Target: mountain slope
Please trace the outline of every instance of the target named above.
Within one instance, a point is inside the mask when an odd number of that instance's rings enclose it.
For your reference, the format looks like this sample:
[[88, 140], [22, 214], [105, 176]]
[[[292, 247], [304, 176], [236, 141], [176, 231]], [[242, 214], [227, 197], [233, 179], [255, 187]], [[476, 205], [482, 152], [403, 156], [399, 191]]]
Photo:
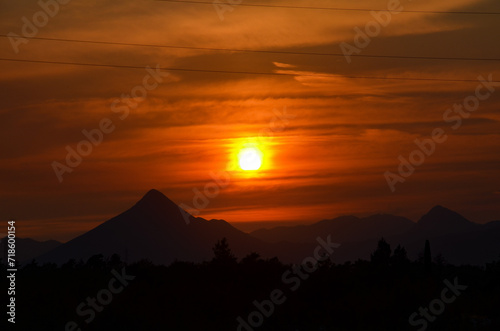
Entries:
[[226, 222], [221, 220], [208, 221], [200, 218], [195, 218], [188, 214], [190, 224], [187, 224], [178, 206], [157, 190], [151, 190], [137, 203], [132, 208], [78, 237], [37, 258], [41, 262], [49, 262], [62, 263], [74, 258], [85, 260], [94, 254], [102, 254], [108, 256], [116, 253], [130, 262], [145, 258], [150, 259], [153, 263], [168, 264], [175, 260], [196, 261], [208, 260], [212, 257], [211, 249], [217, 241], [224, 237], [228, 239], [231, 248], [237, 255], [241, 255], [260, 250], [269, 251], [260, 241], [236, 229]]
[[426, 234], [431, 236], [435, 236], [455, 234], [476, 230], [479, 225], [468, 220], [461, 215], [453, 211], [441, 206], [435, 206], [430, 211], [420, 218], [415, 229], [415, 231]]
[[268, 242], [299, 242], [303, 243], [310, 242], [314, 242], [318, 236], [322, 236], [330, 234], [335, 241], [342, 242], [355, 242], [367, 240], [371, 238], [377, 238], [390, 236], [403, 233], [410, 230], [415, 224], [411, 221], [403, 217], [379, 214], [364, 218], [360, 218], [353, 216], [344, 216], [333, 219], [320, 221], [311, 225], [301, 225], [258, 230], [251, 232], [252, 236]]
[[[33, 239], [27, 238], [19, 238], [19, 236], [16, 240], [16, 260], [20, 263], [30, 262], [34, 258], [40, 255], [50, 251], [63, 244], [59, 242], [54, 240], [42, 241], [38, 241]], [[7, 237], [1, 239], [2, 251], [7, 253]], [[5, 255], [2, 259], [6, 260]]]

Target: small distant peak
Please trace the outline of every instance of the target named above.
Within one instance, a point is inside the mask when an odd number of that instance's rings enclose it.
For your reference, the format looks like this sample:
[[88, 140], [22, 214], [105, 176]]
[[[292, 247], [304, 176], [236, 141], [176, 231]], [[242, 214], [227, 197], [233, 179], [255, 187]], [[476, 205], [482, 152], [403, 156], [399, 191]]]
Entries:
[[209, 222], [218, 223], [228, 223], [224, 220], [220, 219], [210, 219]]
[[209, 220], [209, 223], [220, 226], [229, 226], [233, 227], [226, 221], [221, 219], [213, 219]]
[[435, 205], [437, 206], [432, 207], [430, 211], [430, 212], [435, 211], [433, 212], [440, 211], [451, 211], [451, 210], [440, 205]]
[[[345, 215], [330, 219], [325, 219], [320, 221], [314, 224], [329, 224], [341, 222], [356, 222], [360, 220], [361, 219], [353, 215]], [[300, 225], [298, 226], [302, 226], [304, 225]]]
[[435, 205], [437, 206], [432, 207], [426, 215], [437, 216], [451, 215], [455, 216], [459, 216], [459, 214], [451, 210], [440, 205]]
[[352, 215], [344, 215], [340, 216], [326, 221], [350, 221], [354, 222], [355, 221], [359, 221], [360, 219], [359, 217]]
[[465, 224], [472, 223], [463, 217], [463, 216], [456, 212], [440, 205], [436, 205], [428, 212], [422, 216], [418, 223], [421, 225], [426, 224], [437, 223], [446, 224]]

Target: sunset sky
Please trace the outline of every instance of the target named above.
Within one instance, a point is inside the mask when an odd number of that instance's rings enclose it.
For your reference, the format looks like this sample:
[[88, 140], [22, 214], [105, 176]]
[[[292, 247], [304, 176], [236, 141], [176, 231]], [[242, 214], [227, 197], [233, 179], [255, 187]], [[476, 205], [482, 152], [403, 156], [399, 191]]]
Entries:
[[[391, 213], [416, 219], [436, 204], [444, 205], [479, 223], [500, 219], [500, 86], [455, 130], [442, 119], [447, 110], [475, 93], [479, 75], [500, 82], [499, 61], [352, 57], [350, 65], [343, 56], [316, 55], [320, 53], [342, 54], [341, 42], [354, 45], [355, 30], [374, 20], [370, 12], [235, 6], [220, 17], [212, 4], [187, 4], [147, 0], [99, 1], [70, 0], [36, 33], [36, 37], [150, 45], [183, 46], [179, 48], [82, 43], [33, 39], [13, 47], [12, 38], [0, 37], [0, 58], [119, 66], [114, 68], [26, 62], [0, 61], [1, 191], [1, 219], [18, 219], [18, 236], [66, 241], [92, 228], [132, 206], [150, 189], [157, 188], [177, 204], [193, 205], [194, 192], [214, 182], [210, 174], [225, 172], [231, 180], [200, 212], [200, 217], [225, 219], [230, 222], [272, 221], [309, 222], [350, 214]], [[360, 55], [392, 55], [418, 57], [500, 59], [500, 15], [433, 14], [404, 12], [392, 15], [391, 22], [360, 51]], [[400, 154], [406, 159], [416, 147], [414, 139], [427, 140], [436, 128], [442, 128], [448, 137], [404, 183], [397, 183], [393, 193], [384, 176], [387, 170], [397, 174]], [[404, 0], [400, 5], [407, 11], [500, 12], [499, 0]], [[97, 129], [106, 117], [114, 126], [71, 173], [64, 173], [60, 182], [53, 168], [53, 161], [66, 164], [67, 145], [74, 149], [85, 137], [81, 131]], [[25, 16], [30, 22], [40, 8], [34, 0], [4, 1], [0, 6], [0, 34], [14, 33], [22, 37]], [[245, 0], [241, 3], [387, 10], [388, 1], [274, 1], [260, 2]], [[261, 170], [252, 173], [229, 169], [246, 143], [258, 145], [264, 156]], [[122, 99], [143, 85], [147, 66], [234, 72], [230, 73], [166, 70], [144, 99]], [[370, 79], [374, 77], [444, 78], [449, 81]], [[277, 52], [241, 52], [237, 49]], [[234, 51], [209, 50], [200, 48], [230, 49]], [[146, 81], [154, 85], [154, 76]]]

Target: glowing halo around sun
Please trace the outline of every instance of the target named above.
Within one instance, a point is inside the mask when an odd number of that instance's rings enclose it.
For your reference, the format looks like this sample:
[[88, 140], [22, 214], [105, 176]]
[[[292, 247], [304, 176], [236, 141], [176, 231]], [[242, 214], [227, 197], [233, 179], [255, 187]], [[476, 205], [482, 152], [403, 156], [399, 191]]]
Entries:
[[238, 162], [241, 169], [245, 171], [256, 171], [260, 169], [262, 165], [262, 160], [263, 156], [261, 151], [256, 147], [252, 146], [250, 147], [246, 147], [240, 150], [238, 157]]

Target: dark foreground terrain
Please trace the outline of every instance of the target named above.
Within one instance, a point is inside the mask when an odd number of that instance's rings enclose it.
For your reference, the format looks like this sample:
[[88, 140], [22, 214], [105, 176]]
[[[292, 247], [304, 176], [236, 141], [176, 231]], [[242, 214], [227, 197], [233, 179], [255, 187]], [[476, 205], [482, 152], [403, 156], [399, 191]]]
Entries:
[[[290, 331], [339, 330], [500, 330], [500, 261], [481, 266], [450, 266], [438, 256], [431, 261], [429, 251], [416, 261], [407, 260], [404, 248], [391, 249], [382, 239], [368, 261], [359, 260], [338, 265], [325, 260], [313, 266], [312, 259], [306, 259], [303, 266], [284, 265], [277, 259], [262, 259], [254, 253], [238, 261], [234, 258], [226, 241], [222, 240], [215, 245], [213, 260], [200, 264], [176, 262], [168, 266], [154, 265], [147, 261], [126, 265], [118, 255], [108, 258], [97, 255], [86, 261], [71, 261], [59, 267], [54, 264], [39, 265], [32, 263], [22, 267], [17, 274], [16, 287], [17, 306], [15, 327], [9, 324], [7, 329], [47, 331], [66, 330], [149, 330], [285, 330]], [[6, 280], [4, 267], [1, 279]]]

